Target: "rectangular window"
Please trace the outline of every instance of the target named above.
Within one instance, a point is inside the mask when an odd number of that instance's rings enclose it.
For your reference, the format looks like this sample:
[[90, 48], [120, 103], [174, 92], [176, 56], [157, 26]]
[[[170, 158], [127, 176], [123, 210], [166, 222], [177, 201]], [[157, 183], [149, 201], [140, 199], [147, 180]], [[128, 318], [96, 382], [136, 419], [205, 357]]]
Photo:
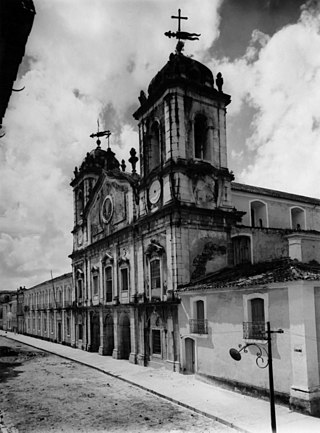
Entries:
[[82, 279], [79, 279], [77, 282], [77, 286], [78, 298], [81, 299], [82, 299], [83, 294], [82, 293], [83, 282]]
[[47, 321], [45, 316], [44, 319], [43, 323], [44, 331], [45, 332], [47, 332]]
[[152, 330], [152, 350], [153, 354], [161, 354], [161, 331], [157, 329], [158, 330], [153, 329], [155, 330]]
[[70, 319], [71, 318], [67, 317], [66, 321], [67, 335], [70, 335]]
[[121, 280], [121, 287], [122, 291], [128, 291], [129, 285], [128, 272], [128, 268], [123, 268], [120, 270]]
[[99, 288], [99, 284], [98, 286], [99, 281], [98, 278], [98, 274], [94, 274], [96, 275], [93, 275], [93, 295], [98, 295], [99, 290], [98, 290]]
[[261, 340], [266, 338], [265, 323], [264, 300], [261, 298], [254, 298], [250, 300], [248, 305], [249, 309], [249, 318], [250, 322], [244, 322], [243, 327], [244, 325], [244, 338], [249, 339], [257, 339]]
[[152, 291], [154, 289], [161, 288], [160, 268], [160, 260], [154, 260], [150, 262], [150, 271], [151, 283], [151, 287]]
[[79, 340], [82, 340], [83, 336], [83, 331], [82, 324], [79, 324], [78, 326], [78, 330]]
[[105, 282], [106, 298], [106, 302], [111, 302], [112, 300], [113, 283], [112, 278], [112, 267], [110, 266], [105, 268]]

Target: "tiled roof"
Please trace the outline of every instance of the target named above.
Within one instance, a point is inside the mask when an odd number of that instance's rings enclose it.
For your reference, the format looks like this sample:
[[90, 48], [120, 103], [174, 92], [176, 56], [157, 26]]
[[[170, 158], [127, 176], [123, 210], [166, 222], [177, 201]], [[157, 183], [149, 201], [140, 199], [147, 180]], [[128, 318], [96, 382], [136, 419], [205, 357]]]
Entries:
[[287, 259], [282, 259], [254, 264], [244, 264], [229, 268], [225, 268], [215, 273], [208, 275], [200, 280], [192, 282], [178, 288], [178, 292], [197, 291], [223, 287], [240, 287], [258, 285], [264, 285], [277, 282], [282, 282], [298, 280], [320, 280], [320, 265], [316, 263], [314, 264], [307, 264], [299, 262], [295, 260]]
[[320, 200], [316, 198], [308, 197], [276, 190], [267, 189], [267, 188], [260, 187], [234, 182], [232, 182], [231, 187], [233, 191], [238, 191], [255, 194], [268, 196], [281, 199], [285, 199], [293, 201], [297, 201], [315, 205], [320, 205]]

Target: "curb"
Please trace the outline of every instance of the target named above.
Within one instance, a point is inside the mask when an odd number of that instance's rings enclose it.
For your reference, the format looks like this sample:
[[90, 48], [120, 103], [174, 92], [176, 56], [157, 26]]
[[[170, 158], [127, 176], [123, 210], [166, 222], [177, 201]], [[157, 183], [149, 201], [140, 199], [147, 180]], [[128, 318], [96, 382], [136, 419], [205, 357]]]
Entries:
[[[40, 348], [29, 343], [22, 342], [11, 337], [7, 335], [0, 335], [6, 338], [37, 349], [60, 357], [77, 363], [96, 370], [107, 375], [125, 382], [136, 387], [152, 394], [156, 396], [164, 399], [170, 402], [178, 405], [191, 411], [211, 419], [236, 430], [241, 433], [253, 433], [248, 430], [242, 428], [218, 416], [213, 415], [209, 413], [196, 408], [180, 401], [167, 396], [130, 380], [104, 370], [99, 367], [94, 366], [83, 361], [77, 360], [65, 355], [58, 354], [52, 351], [45, 349]], [[7, 429], [2, 432], [7, 433]], [[0, 425], [0, 433], [1, 431], [1, 423]]]

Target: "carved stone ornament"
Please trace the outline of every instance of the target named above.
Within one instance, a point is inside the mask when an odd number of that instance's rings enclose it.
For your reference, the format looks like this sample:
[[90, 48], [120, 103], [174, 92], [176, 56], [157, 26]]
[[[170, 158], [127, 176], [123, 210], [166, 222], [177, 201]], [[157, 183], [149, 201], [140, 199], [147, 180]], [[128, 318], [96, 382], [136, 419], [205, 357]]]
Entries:
[[99, 267], [97, 266], [92, 266], [91, 268], [91, 272], [94, 273], [100, 272], [99, 271]]
[[118, 262], [119, 265], [125, 263], [129, 263], [129, 258], [127, 254], [127, 250], [125, 249], [123, 249], [122, 255], [119, 257]]
[[110, 252], [108, 250], [103, 257], [102, 260], [103, 264], [104, 263], [108, 262], [113, 263], [114, 259]]
[[104, 200], [102, 205], [101, 212], [102, 219], [105, 224], [108, 224], [110, 221], [113, 215], [114, 208], [112, 196], [108, 195]]
[[154, 240], [151, 240], [151, 241], [146, 250], [145, 254], [149, 257], [155, 254], [159, 256], [162, 256], [160, 255], [164, 254], [165, 250], [163, 246]]
[[76, 271], [76, 277], [78, 278], [82, 278], [84, 274], [83, 270], [81, 268], [77, 268]]

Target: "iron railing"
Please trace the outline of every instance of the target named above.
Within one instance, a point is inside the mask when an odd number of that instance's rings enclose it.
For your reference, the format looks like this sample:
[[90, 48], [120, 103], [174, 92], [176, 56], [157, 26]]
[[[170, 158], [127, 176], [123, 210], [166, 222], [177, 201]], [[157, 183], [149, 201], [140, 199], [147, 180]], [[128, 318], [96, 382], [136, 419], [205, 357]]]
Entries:
[[244, 339], [248, 339], [265, 340], [266, 338], [266, 326], [265, 322], [243, 322], [243, 337]]
[[206, 319], [189, 319], [190, 333], [203, 334], [208, 334], [208, 320]]

